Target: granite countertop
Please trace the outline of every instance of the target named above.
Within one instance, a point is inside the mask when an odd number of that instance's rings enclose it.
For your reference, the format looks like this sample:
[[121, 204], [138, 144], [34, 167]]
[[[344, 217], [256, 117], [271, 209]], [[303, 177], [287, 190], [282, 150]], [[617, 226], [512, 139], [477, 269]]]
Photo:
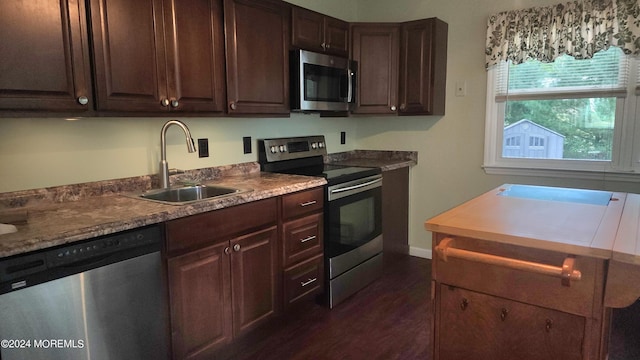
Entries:
[[[56, 246], [163, 222], [179, 218], [325, 185], [325, 178], [260, 172], [259, 163], [252, 162], [240, 164], [193, 170], [171, 177], [171, 183], [192, 182], [208, 185], [216, 185], [251, 190], [227, 196], [178, 205], [169, 204], [134, 198], [144, 191], [159, 188], [159, 180], [156, 175], [152, 175], [5, 193], [0, 193], [0, 223], [3, 214], [15, 219], [12, 212], [21, 212], [27, 215], [26, 224], [17, 224], [18, 232], [0, 235], [0, 258]], [[355, 150], [347, 152], [331, 154], [325, 158], [325, 162], [355, 166], [378, 167], [385, 171], [417, 165], [417, 152]]]
[[[98, 195], [85, 196], [87, 192], [94, 193], [79, 185], [22, 192], [13, 198], [0, 193], [0, 205], [5, 213], [12, 211], [26, 211], [28, 215], [27, 224], [17, 225], [18, 232], [0, 235], [0, 258], [6, 257], [109, 234], [214, 210], [320, 186], [327, 184], [324, 178], [259, 172], [259, 166], [256, 171], [244, 174], [224, 175], [214, 180], [203, 180], [202, 184], [218, 185], [252, 190], [232, 195], [180, 205], [175, 205], [134, 198], [142, 190], [132, 190], [119, 184], [121, 192]], [[130, 182], [138, 183], [138, 179], [131, 178]], [[7, 202], [15, 205], [8, 210]], [[99, 187], [101, 182], [91, 184]], [[24, 206], [15, 206], [16, 203]]]
[[379, 167], [383, 172], [417, 165], [417, 152], [409, 151], [389, 151], [367, 150], [353, 150], [353, 151], [329, 154], [325, 160], [325, 162], [338, 165], [343, 165], [369, 167]]

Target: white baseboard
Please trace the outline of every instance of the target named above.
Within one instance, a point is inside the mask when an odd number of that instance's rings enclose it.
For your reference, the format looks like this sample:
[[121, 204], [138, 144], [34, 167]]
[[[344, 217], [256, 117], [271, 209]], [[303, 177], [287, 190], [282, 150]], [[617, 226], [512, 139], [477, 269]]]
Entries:
[[427, 249], [415, 247], [410, 247], [409, 250], [409, 255], [423, 258], [432, 259], [432, 251], [431, 249]]

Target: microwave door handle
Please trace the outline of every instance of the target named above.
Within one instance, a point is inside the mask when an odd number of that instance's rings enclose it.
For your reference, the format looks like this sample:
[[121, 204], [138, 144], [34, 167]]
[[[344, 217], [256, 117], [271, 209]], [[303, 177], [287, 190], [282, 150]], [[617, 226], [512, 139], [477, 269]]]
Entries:
[[347, 102], [349, 103], [353, 102], [353, 74], [351, 69], [347, 69], [348, 85], [348, 93], [347, 98], [348, 96]]

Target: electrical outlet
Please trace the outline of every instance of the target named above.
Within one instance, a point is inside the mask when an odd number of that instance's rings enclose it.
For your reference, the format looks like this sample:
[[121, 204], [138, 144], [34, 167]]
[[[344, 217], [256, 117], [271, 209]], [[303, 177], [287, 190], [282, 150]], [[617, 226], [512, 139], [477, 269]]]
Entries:
[[346, 144], [346, 132], [342, 131], [340, 134], [340, 144]]
[[244, 154], [248, 154], [252, 153], [251, 137], [243, 137], [243, 148]]
[[205, 139], [198, 139], [198, 154], [199, 158], [209, 157], [208, 139], [204, 138]]

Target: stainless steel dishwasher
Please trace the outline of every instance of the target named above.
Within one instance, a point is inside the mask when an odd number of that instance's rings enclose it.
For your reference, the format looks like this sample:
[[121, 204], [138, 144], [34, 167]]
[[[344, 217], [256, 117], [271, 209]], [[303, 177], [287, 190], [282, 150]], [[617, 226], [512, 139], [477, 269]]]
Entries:
[[160, 252], [163, 235], [160, 226], [151, 226], [37, 252], [0, 259], [0, 356], [1, 360], [20, 359], [113, 359], [167, 359], [169, 355], [168, 304]]

